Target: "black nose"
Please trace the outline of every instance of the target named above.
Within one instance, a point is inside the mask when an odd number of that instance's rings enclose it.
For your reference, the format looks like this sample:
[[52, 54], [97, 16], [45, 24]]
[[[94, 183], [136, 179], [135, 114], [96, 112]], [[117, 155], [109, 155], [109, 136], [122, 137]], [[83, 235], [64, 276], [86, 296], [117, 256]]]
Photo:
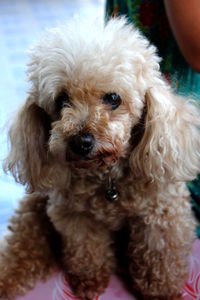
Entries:
[[94, 146], [94, 142], [95, 140], [93, 135], [89, 133], [80, 133], [76, 135], [74, 135], [72, 136], [69, 141], [69, 146], [72, 151], [73, 152], [78, 155], [82, 156], [86, 156], [86, 155], [90, 154]]

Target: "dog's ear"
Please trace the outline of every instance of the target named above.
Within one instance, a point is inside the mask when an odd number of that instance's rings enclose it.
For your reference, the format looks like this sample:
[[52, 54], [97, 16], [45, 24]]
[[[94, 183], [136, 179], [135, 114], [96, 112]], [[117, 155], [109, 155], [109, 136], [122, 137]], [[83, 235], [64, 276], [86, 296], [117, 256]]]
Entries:
[[6, 171], [10, 171], [13, 175], [16, 181], [27, 185], [28, 190], [34, 190], [44, 185], [45, 185], [46, 176], [46, 172], [48, 164], [47, 147], [48, 143], [48, 139], [50, 128], [50, 120], [48, 116], [43, 109], [38, 106], [30, 99], [28, 99], [18, 113], [9, 131], [10, 147], [10, 151], [5, 161], [4, 168]]
[[200, 124], [200, 118], [198, 110], [192, 103], [186, 102], [180, 97], [173, 95], [168, 86], [164, 83], [159, 86], [148, 89], [145, 96], [145, 101], [146, 105], [145, 110], [145, 115], [143, 112], [143, 119], [141, 139], [133, 149], [130, 158], [130, 165], [135, 177], [139, 177], [141, 180], [162, 182], [178, 180], [183, 181], [194, 179], [197, 174], [200, 170], [200, 134], [198, 128]]

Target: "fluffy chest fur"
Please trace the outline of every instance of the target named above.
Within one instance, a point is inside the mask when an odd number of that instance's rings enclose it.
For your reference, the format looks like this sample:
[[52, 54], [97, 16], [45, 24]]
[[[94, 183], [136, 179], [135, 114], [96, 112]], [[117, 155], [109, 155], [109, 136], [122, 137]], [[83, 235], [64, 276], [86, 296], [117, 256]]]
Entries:
[[132, 178], [131, 175], [130, 170], [126, 169], [125, 173], [121, 172], [120, 176], [116, 177], [116, 187], [120, 194], [118, 201], [109, 201], [106, 197], [106, 193], [108, 186], [108, 173], [93, 172], [89, 175], [85, 175], [85, 170], [80, 177], [80, 174], [72, 177], [69, 189], [55, 190], [49, 193], [48, 214], [55, 224], [55, 216], [63, 215], [63, 218], [67, 220], [69, 216], [77, 215], [86, 217], [101, 224], [111, 231], [115, 231], [121, 229], [131, 219], [135, 219], [139, 217], [145, 218], [148, 225], [148, 216], [154, 214], [155, 218], [154, 222], [157, 223], [161, 217], [167, 220], [169, 214], [171, 215], [175, 214], [177, 210], [181, 211], [187, 205], [189, 210], [189, 193], [184, 182], [179, 182], [171, 183], [159, 186], [157, 183], [149, 182], [142, 183], [136, 178]]

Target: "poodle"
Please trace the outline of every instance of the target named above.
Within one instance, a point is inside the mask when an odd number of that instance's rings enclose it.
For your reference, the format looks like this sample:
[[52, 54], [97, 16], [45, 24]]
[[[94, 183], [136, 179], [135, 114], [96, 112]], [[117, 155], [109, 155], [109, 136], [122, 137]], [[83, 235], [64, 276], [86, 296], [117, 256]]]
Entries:
[[186, 181], [194, 179], [200, 170], [200, 136], [199, 132], [200, 118], [198, 110], [192, 102], [174, 94], [169, 85], [162, 76], [159, 67], [160, 60], [154, 47], [124, 18], [113, 18], [104, 25], [99, 22], [76, 21], [48, 30], [31, 51], [28, 72], [30, 87], [26, 101], [17, 114], [9, 131], [10, 151], [5, 161], [5, 170], [10, 171], [16, 180], [26, 186], [27, 193], [10, 222], [8, 235], [0, 242], [0, 299], [12, 299], [18, 295], [25, 293], [34, 286], [37, 280], [44, 280], [54, 271], [58, 263], [65, 274], [75, 294], [82, 299], [92, 299], [103, 292], [107, 286], [110, 275], [118, 270], [117, 235], [124, 229], [127, 233], [126, 247], [122, 233], [118, 241], [124, 250], [126, 272], [130, 279], [132, 289], [140, 295], [138, 299], [178, 299], [188, 271], [187, 260], [195, 234], [195, 221], [192, 215]]

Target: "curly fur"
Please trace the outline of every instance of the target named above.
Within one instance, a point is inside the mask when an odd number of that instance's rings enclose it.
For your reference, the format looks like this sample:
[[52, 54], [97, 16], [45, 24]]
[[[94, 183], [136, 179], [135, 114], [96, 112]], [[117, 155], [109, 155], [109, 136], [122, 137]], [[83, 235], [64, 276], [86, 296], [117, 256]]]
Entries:
[[[52, 225], [61, 238], [62, 267], [75, 293], [83, 299], [91, 299], [106, 288], [111, 273], [115, 271], [116, 265], [114, 235], [124, 227], [128, 228], [129, 234], [127, 250], [126, 254], [133, 288], [141, 293], [142, 297], [157, 299], [177, 299], [187, 274], [187, 259], [194, 237], [195, 222], [191, 212], [188, 193], [185, 182], [194, 178], [200, 170], [200, 137], [198, 129], [200, 123], [199, 112], [192, 102], [175, 95], [162, 77], [159, 68], [159, 59], [153, 46], [134, 28], [122, 18], [110, 20], [105, 27], [98, 23], [91, 24], [75, 21], [68, 25], [48, 30], [32, 51], [28, 70], [29, 78], [32, 84], [28, 97], [13, 123], [9, 134], [11, 143], [10, 152], [5, 162], [5, 169], [11, 171], [16, 180], [26, 185], [29, 193], [22, 202], [18, 211], [11, 221], [11, 232], [2, 243], [0, 255], [0, 294], [2, 298], [13, 297], [28, 290], [39, 279], [43, 279], [50, 274], [56, 262], [49, 239], [52, 239]], [[89, 159], [85, 160], [72, 156], [69, 150], [69, 138], [81, 131], [91, 132], [95, 138], [95, 146]], [[109, 202], [105, 197], [106, 185], [108, 174], [114, 178], [121, 197], [117, 202]], [[102, 101], [104, 94], [114, 92], [120, 95], [123, 103], [114, 111]], [[67, 91], [71, 102], [71, 106], [63, 107], [60, 114], [56, 111], [56, 99], [63, 90]]]

